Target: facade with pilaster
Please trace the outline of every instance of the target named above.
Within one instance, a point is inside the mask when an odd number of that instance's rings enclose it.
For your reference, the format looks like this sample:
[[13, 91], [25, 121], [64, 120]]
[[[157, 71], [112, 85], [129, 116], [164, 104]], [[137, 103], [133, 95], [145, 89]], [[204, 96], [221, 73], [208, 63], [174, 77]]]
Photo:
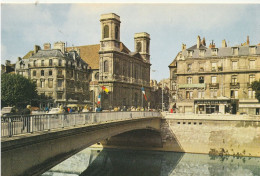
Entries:
[[186, 49], [186, 45], [183, 44], [181, 53], [179, 52], [174, 61], [169, 67], [171, 76], [171, 93], [177, 98], [175, 99], [177, 112], [186, 113], [192, 113], [205, 114], [220, 113], [224, 114], [229, 113], [234, 114], [238, 113], [245, 114], [260, 114], [260, 104], [255, 97], [255, 92], [252, 90], [251, 83], [256, 80], [260, 79], [260, 45], [250, 45], [249, 36], [246, 43], [228, 48], [225, 40], [222, 41], [222, 47], [217, 48], [213, 42], [207, 48], [206, 46], [205, 39], [201, 40], [199, 36], [198, 36], [196, 45]]

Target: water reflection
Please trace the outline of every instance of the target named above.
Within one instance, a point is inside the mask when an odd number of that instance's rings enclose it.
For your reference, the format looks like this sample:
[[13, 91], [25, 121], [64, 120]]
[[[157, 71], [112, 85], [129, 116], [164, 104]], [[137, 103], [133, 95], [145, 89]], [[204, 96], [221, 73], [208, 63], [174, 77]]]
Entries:
[[241, 176], [260, 176], [260, 158], [241, 157], [223, 156], [225, 157], [196, 154], [190, 154], [167, 152], [136, 151], [127, 150], [105, 149], [103, 150], [91, 148], [87, 148], [87, 149], [77, 154], [56, 166], [42, 175], [45, 176], [122, 176], [120, 175], [128, 176], [165, 176], [174, 175], [185, 176], [196, 175], [226, 176], [230, 175]]

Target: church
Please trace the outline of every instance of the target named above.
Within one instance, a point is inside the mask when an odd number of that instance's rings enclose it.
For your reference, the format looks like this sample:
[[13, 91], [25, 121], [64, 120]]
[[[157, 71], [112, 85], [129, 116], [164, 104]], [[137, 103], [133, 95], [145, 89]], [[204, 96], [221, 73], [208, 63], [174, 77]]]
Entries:
[[[68, 51], [72, 49], [76, 50], [84, 61], [89, 64], [92, 73], [89, 84], [90, 88], [91, 101], [100, 106], [104, 109], [108, 109], [117, 106], [123, 107], [125, 106], [128, 108], [132, 106], [137, 107], [146, 107], [150, 106], [151, 97], [150, 78], [150, 36], [147, 32], [137, 33], [134, 35], [135, 51], [131, 52], [120, 40], [120, 16], [113, 13], [101, 15], [100, 21], [101, 27], [101, 39], [100, 44], [92, 45], [68, 47]], [[146, 97], [142, 96], [145, 92]]]

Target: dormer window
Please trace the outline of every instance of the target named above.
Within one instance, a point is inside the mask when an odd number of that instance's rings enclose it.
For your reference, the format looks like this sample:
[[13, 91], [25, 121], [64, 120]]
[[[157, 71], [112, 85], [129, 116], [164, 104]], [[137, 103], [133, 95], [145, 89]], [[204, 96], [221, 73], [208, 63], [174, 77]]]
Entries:
[[238, 47], [233, 47], [232, 50], [232, 55], [238, 55]]
[[192, 57], [193, 51], [188, 51], [188, 57]]
[[212, 56], [217, 56], [218, 52], [218, 49], [216, 48], [212, 48], [211, 51]]
[[200, 49], [199, 51], [199, 55], [200, 57], [204, 57], [205, 51], [204, 49]]
[[249, 46], [249, 54], [251, 55], [255, 55], [256, 53], [256, 46]]

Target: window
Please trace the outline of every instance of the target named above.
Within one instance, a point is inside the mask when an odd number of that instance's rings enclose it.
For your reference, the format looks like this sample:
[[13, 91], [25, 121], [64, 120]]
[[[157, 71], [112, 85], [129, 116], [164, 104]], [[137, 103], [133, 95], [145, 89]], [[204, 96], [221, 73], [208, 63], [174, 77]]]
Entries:
[[41, 88], [44, 88], [45, 86], [44, 87], [45, 81], [46, 80], [41, 80]]
[[33, 80], [33, 82], [37, 87], [37, 80]]
[[58, 87], [62, 87], [62, 83], [63, 81], [62, 80], [58, 80]]
[[141, 52], [142, 49], [141, 42], [137, 42], [136, 46], [136, 50], [137, 52]]
[[192, 57], [193, 51], [188, 51], [188, 57]]
[[33, 66], [36, 66], [36, 60], [33, 61]]
[[187, 71], [190, 72], [191, 72], [192, 66], [192, 64], [187, 64]]
[[41, 76], [44, 76], [44, 70], [41, 70]]
[[199, 71], [202, 72], [204, 71], [204, 67], [205, 63], [199, 63]]
[[200, 57], [204, 57], [205, 50], [201, 49], [203, 50], [199, 50], [199, 55]]
[[251, 90], [248, 90], [248, 98], [250, 99], [254, 99], [255, 97], [255, 91]]
[[232, 68], [233, 70], [237, 70], [238, 66], [238, 62], [236, 61], [232, 61]]
[[187, 84], [192, 84], [192, 77], [187, 77]]
[[62, 66], [62, 60], [60, 58], [58, 61], [58, 66]]
[[256, 47], [255, 46], [251, 46], [250, 48], [249, 46], [249, 53], [253, 55], [254, 54], [256, 54]]
[[237, 76], [235, 75], [234, 74], [231, 78], [231, 83], [234, 85], [238, 84], [237, 83]]
[[33, 71], [33, 76], [36, 76], [36, 71]]
[[239, 48], [235, 47], [233, 48], [232, 49], [232, 54], [234, 55], [238, 55], [238, 49]]
[[58, 71], [58, 75], [62, 75], [62, 70], [60, 68]]
[[115, 38], [118, 39], [119, 38], [118, 35], [119, 29], [118, 31], [118, 26], [116, 26], [115, 29]]
[[198, 91], [198, 98], [204, 98], [205, 92], [203, 91]]
[[52, 76], [52, 70], [49, 70], [49, 76]]
[[58, 99], [62, 99], [63, 93], [57, 93], [57, 97]]
[[191, 91], [186, 91], [186, 99], [193, 99], [193, 92]]
[[53, 79], [49, 79], [48, 82], [48, 87], [51, 88], [53, 87]]
[[210, 91], [210, 97], [213, 98], [217, 98], [217, 90], [214, 89]]
[[98, 80], [99, 80], [99, 73], [98, 71], [95, 75], [95, 79]]
[[250, 69], [254, 69], [255, 67], [255, 60], [250, 60], [249, 63], [249, 67]]
[[109, 71], [108, 62], [109, 61], [104, 61], [104, 72], [108, 72]]
[[106, 25], [104, 27], [104, 38], [108, 38], [109, 36], [109, 27], [110, 26]]
[[44, 60], [41, 60], [41, 66], [44, 66]]
[[147, 49], [147, 53], [149, 53], [149, 41], [147, 41], [146, 44]]
[[249, 75], [249, 83], [252, 84], [252, 82], [256, 81], [255, 80], [255, 75]]
[[199, 83], [204, 83], [204, 77], [202, 76], [200, 77], [199, 78]]
[[52, 66], [52, 59], [49, 59], [49, 66]]
[[230, 96], [232, 97], [230, 98], [236, 98], [237, 100], [238, 96], [238, 90], [231, 90]]
[[211, 79], [211, 83], [213, 84], [217, 83], [217, 77], [216, 76], [212, 76]]
[[72, 69], [71, 71], [71, 77], [73, 77], [74, 76], [73, 71]]
[[212, 48], [211, 51], [212, 56], [217, 56], [218, 49], [216, 48]]
[[211, 65], [211, 69], [212, 71], [216, 71], [217, 67], [217, 63], [216, 62], [212, 62]]

